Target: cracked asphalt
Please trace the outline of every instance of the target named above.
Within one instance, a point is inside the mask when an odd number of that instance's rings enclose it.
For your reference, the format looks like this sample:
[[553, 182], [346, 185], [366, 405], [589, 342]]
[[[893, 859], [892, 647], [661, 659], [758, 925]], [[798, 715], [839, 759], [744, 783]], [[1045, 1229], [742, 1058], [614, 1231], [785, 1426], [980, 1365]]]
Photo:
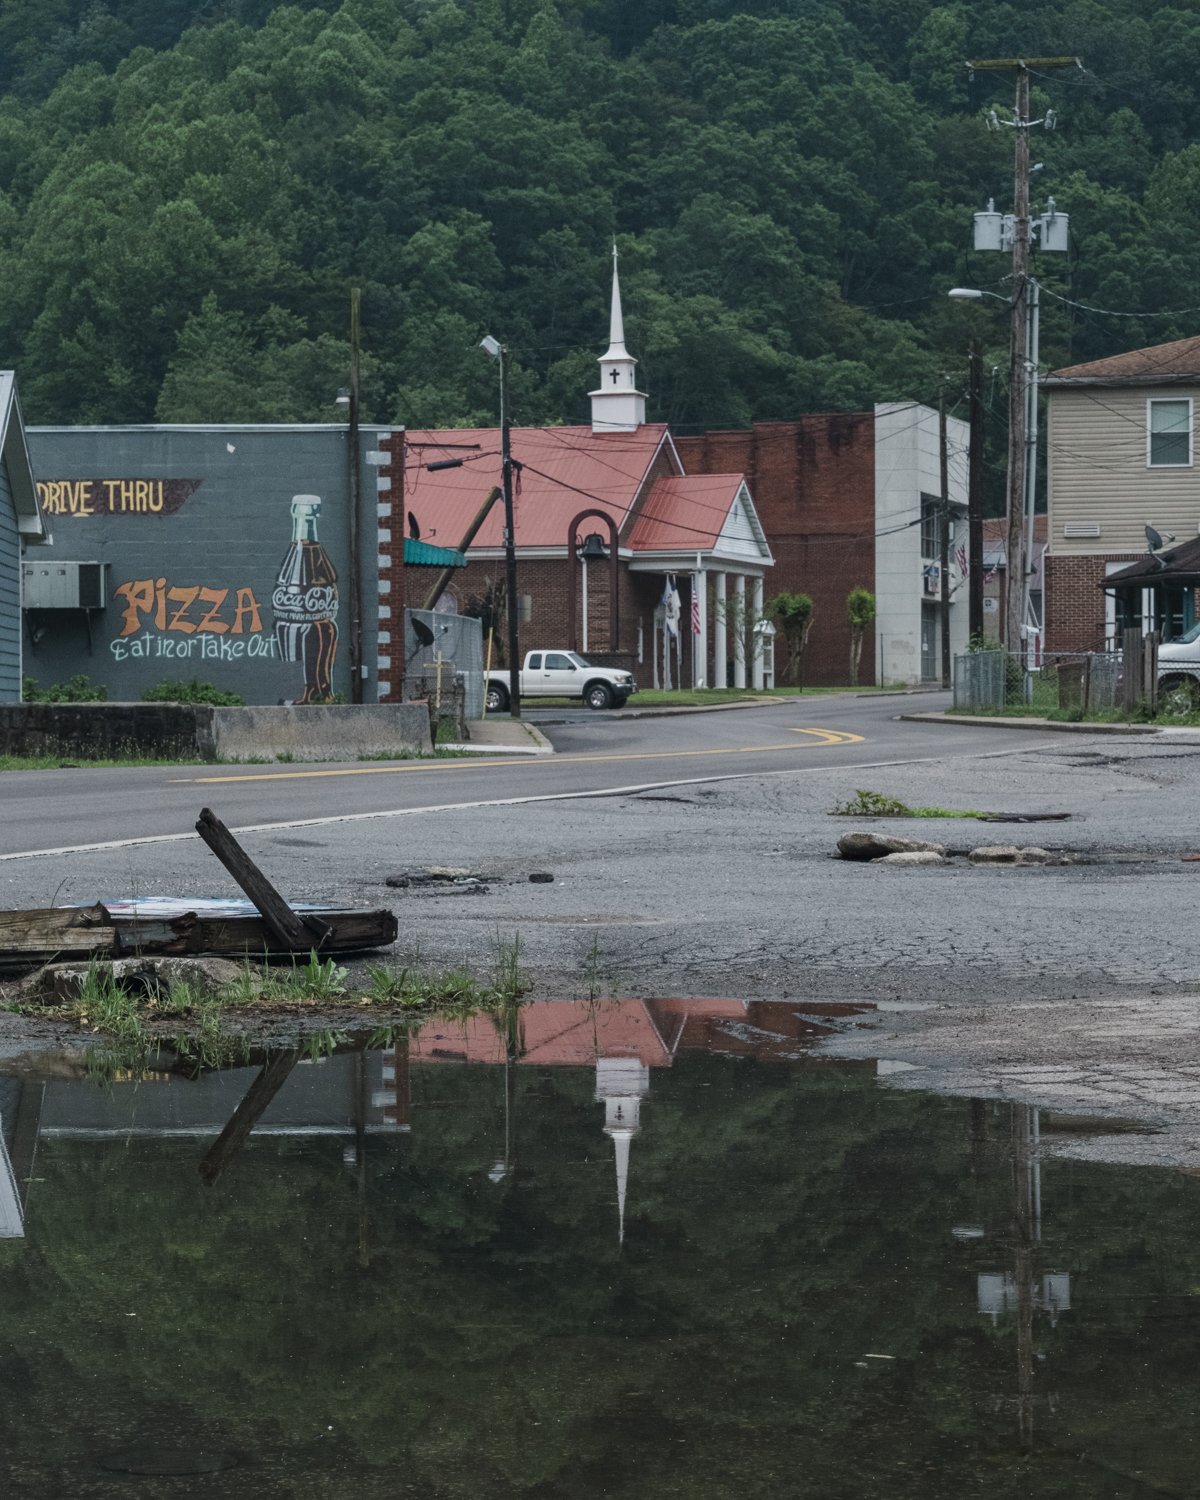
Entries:
[[[1147, 1131], [1058, 1142], [1054, 1150], [1200, 1167], [1200, 865], [1182, 857], [1200, 851], [1200, 734], [1119, 738], [1010, 732], [999, 752], [967, 731], [946, 730], [945, 754], [916, 763], [866, 768], [827, 762], [799, 769], [580, 800], [440, 810], [433, 816], [257, 832], [244, 843], [268, 871], [287, 861], [290, 894], [394, 906], [401, 924], [398, 960], [479, 969], [514, 939], [534, 997], [596, 995], [716, 996], [881, 1002], [888, 1008], [851, 1023], [827, 1045], [837, 1054], [888, 1058], [911, 1065], [888, 1076], [890, 1085], [1026, 1100], [1062, 1110], [1133, 1117]], [[76, 853], [3, 870], [9, 886], [20, 877], [60, 901], [115, 894], [212, 889], [212, 856], [195, 842]], [[972, 867], [960, 856], [944, 867], [872, 867], [833, 858], [837, 836], [858, 826], [944, 842], [956, 856], [981, 843], [1035, 844], [1071, 857], [1071, 864], [1019, 868]], [[859, 788], [945, 808], [1070, 813], [1066, 823], [992, 824], [950, 819], [858, 821], [829, 815]], [[438, 888], [389, 889], [386, 876], [445, 864], [491, 875], [485, 895]], [[552, 871], [553, 883], [529, 884], [533, 871]]]

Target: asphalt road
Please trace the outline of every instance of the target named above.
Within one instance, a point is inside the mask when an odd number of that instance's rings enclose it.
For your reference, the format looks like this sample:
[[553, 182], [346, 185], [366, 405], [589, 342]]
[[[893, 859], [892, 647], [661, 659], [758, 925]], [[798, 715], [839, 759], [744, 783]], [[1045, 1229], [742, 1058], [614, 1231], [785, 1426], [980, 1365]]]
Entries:
[[[229, 894], [230, 880], [191, 829], [200, 805], [214, 806], [287, 897], [392, 907], [400, 919], [400, 941], [381, 961], [487, 974], [502, 945], [519, 945], [519, 967], [532, 996], [690, 996], [855, 1001], [879, 1008], [848, 1022], [838, 1050], [906, 1065], [889, 1081], [1149, 1120], [1157, 1134], [1103, 1138], [1102, 1151], [1200, 1169], [1200, 863], [1185, 857], [1200, 852], [1200, 737], [1193, 731], [1120, 737], [896, 722], [911, 698], [819, 699], [732, 712], [640, 721], [598, 714], [547, 728], [560, 754], [535, 760], [328, 767], [74, 771], [0, 775], [0, 907], [38, 906], [137, 895]], [[937, 808], [1064, 812], [1069, 822], [1021, 826], [961, 820], [881, 821], [880, 830], [943, 842], [954, 857], [941, 867], [879, 867], [835, 858], [837, 835], [858, 825], [829, 815], [859, 787]], [[974, 867], [962, 856], [977, 843], [1043, 844], [1065, 862], [1025, 868]], [[482, 889], [388, 886], [389, 875], [435, 865], [459, 865], [488, 876]], [[0, 1061], [46, 1027], [11, 1016], [0, 1029]], [[551, 872], [552, 883], [530, 883], [530, 872]]]
[[188, 834], [202, 805], [211, 807], [233, 829], [248, 829], [419, 809], [475, 807], [514, 800], [602, 795], [624, 789], [837, 766], [862, 766], [940, 756], [958, 746], [973, 755], [1011, 746], [1013, 731], [905, 723], [896, 717], [916, 701], [922, 709], [943, 706], [941, 697], [823, 697], [745, 709], [645, 719], [590, 714], [543, 727], [557, 755], [309, 765], [166, 767], [7, 772], [1, 778], [0, 858]]

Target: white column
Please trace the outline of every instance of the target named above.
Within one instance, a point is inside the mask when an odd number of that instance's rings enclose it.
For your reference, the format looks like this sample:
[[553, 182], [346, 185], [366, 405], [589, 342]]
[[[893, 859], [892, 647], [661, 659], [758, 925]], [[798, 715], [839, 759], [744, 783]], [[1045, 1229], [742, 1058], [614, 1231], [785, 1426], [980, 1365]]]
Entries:
[[693, 686], [699, 689], [706, 686], [708, 645], [707, 574], [702, 569], [692, 574], [692, 585], [699, 608], [699, 632], [692, 635], [693, 659]]
[[[761, 690], [764, 685], [763, 639], [757, 629], [753, 637], [752, 684], [755, 689]], [[756, 627], [761, 622], [763, 617], [764, 589], [763, 578], [759, 576], [752, 579], [752, 601], [751, 608], [753, 623]]]
[[727, 686], [727, 637], [725, 608], [726, 602], [726, 576], [724, 572], [716, 572], [712, 575], [714, 590], [714, 665], [712, 687], [722, 689]]
[[588, 571], [587, 558], [580, 558], [581, 571], [582, 633], [582, 653], [585, 657], [589, 649], [588, 583]]
[[746, 595], [745, 591], [746, 575], [736, 574], [734, 578], [734, 608], [733, 612], [734, 630], [733, 652], [734, 668], [734, 687], [743, 690], [746, 686], [745, 631], [746, 620], [745, 609]]

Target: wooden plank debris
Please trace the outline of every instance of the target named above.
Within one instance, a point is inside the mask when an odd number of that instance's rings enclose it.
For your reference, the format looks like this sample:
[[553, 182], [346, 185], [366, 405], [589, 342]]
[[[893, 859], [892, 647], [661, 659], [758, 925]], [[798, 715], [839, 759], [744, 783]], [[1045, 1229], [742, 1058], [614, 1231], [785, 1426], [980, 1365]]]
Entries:
[[0, 956], [18, 958], [26, 954], [36, 956], [50, 953], [66, 955], [81, 954], [99, 954], [115, 951], [118, 940], [113, 920], [102, 905], [98, 903], [90, 907], [67, 907], [10, 911], [0, 911]]
[[0, 969], [23, 969], [61, 959], [114, 958], [138, 955], [223, 955], [254, 960], [269, 957], [343, 953], [383, 947], [396, 941], [399, 926], [393, 912], [308, 903], [288, 904], [215, 814], [204, 808], [196, 829], [245, 893], [248, 900], [200, 898], [194, 900], [151, 897], [74, 906], [0, 912]]
[[196, 826], [197, 832], [259, 911], [266, 926], [280, 947], [293, 950], [319, 949], [329, 940], [331, 929], [316, 916], [302, 917], [294, 911], [241, 847], [225, 825], [209, 808], [201, 810]]
[[258, 1121], [289, 1076], [299, 1060], [300, 1052], [296, 1047], [280, 1050], [270, 1055], [199, 1167], [200, 1176], [208, 1187], [214, 1186], [229, 1164], [244, 1147]]

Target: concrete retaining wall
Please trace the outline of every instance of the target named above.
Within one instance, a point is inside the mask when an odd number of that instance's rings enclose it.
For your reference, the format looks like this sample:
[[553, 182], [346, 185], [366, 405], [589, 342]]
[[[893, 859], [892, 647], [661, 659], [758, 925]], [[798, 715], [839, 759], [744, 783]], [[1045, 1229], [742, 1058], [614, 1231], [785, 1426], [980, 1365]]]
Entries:
[[243, 760], [284, 755], [296, 761], [352, 760], [362, 756], [396, 756], [432, 750], [428, 708], [423, 704], [343, 706], [216, 708], [202, 705], [96, 703], [0, 705], [0, 754], [53, 756], [80, 760], [117, 759], [127, 756], [157, 756], [208, 761], [218, 759]]
[[256, 706], [212, 709], [215, 752], [220, 759], [238, 760], [261, 755], [288, 755], [297, 761], [352, 760], [364, 756], [385, 757], [432, 750], [429, 710], [423, 702], [352, 706]]

